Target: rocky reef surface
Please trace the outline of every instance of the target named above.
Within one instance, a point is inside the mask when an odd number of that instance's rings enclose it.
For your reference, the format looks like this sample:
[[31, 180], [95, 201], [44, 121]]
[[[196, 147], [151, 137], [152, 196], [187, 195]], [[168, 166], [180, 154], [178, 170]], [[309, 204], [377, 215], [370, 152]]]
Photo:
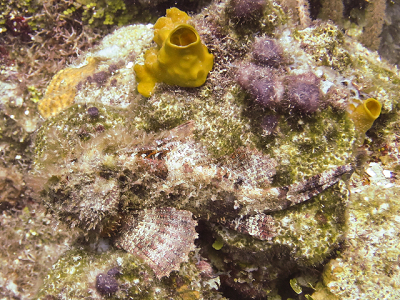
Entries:
[[[399, 75], [397, 69], [347, 35], [332, 21], [311, 20], [307, 14], [308, 5], [299, 6], [287, 1], [213, 1], [187, 21], [212, 55], [213, 67], [201, 87], [181, 87], [157, 81], [149, 98], [138, 93], [134, 65], [151, 64], [144, 53], [153, 46], [154, 25], [130, 25], [117, 29], [54, 76], [39, 104], [24, 101], [9, 83], [2, 83], [10, 92], [1, 94], [2, 108], [1, 131], [4, 166], [0, 169], [1, 203], [5, 210], [1, 220], [3, 233], [1, 257], [3, 261], [13, 260], [13, 265], [2, 268], [1, 296], [25, 299], [285, 299], [358, 299], [395, 298], [399, 295], [398, 238], [398, 124]], [[354, 108], [373, 97], [382, 105], [382, 114], [367, 134], [353, 117]], [[20, 215], [8, 208], [19, 206], [26, 206]], [[184, 64], [171, 52], [169, 59]], [[176, 17], [172, 11], [162, 22]], [[198, 53], [189, 53], [194, 60]]]

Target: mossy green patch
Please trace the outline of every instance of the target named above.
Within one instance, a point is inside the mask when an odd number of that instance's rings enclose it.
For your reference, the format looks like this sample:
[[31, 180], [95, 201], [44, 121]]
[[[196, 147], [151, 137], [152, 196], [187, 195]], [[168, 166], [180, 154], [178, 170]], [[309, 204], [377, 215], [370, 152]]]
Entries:
[[143, 110], [135, 112], [136, 127], [148, 131], [158, 131], [171, 129], [189, 120], [194, 120], [196, 124], [195, 136], [198, 141], [204, 144], [211, 153], [216, 157], [220, 157], [234, 152], [239, 147], [251, 143], [251, 137], [250, 126], [245, 118], [242, 117], [242, 107], [240, 103], [231, 92], [228, 92], [218, 100], [207, 96], [207, 87], [203, 87], [202, 92], [203, 96], [194, 96], [184, 90], [177, 93], [170, 91], [162, 93], [139, 104]]
[[[331, 254], [333, 250], [339, 243], [343, 237], [345, 225], [345, 204], [348, 198], [348, 194], [344, 182], [337, 186], [333, 187], [318, 195], [311, 201], [298, 205], [286, 210], [277, 212], [272, 214], [277, 230], [276, 236], [270, 241], [264, 241], [226, 229], [217, 229], [218, 236], [217, 239], [221, 239], [226, 246], [220, 250], [224, 252], [249, 251], [252, 253], [257, 253], [261, 252], [265, 254], [264, 261], [270, 261], [278, 250], [283, 252], [289, 251], [291, 256], [298, 266], [310, 266], [320, 263]], [[286, 262], [292, 267], [292, 262]], [[276, 268], [273, 262], [271, 267]], [[242, 261], [246, 261], [245, 256]], [[259, 260], [257, 263], [262, 264]]]
[[[96, 136], [106, 130], [127, 122], [125, 111], [95, 104], [99, 111], [99, 116], [95, 118], [90, 117], [87, 111], [87, 106], [77, 104], [63, 111], [58, 115], [47, 120], [42, 126], [37, 134], [35, 147], [36, 157], [36, 169], [38, 170], [46, 165], [55, 161], [66, 157], [81, 149], [81, 143], [89, 141], [92, 137]], [[109, 153], [113, 149], [108, 149]]]
[[112, 250], [105, 253], [98, 254], [87, 251], [79, 250], [71, 250], [64, 254], [53, 266], [47, 278], [44, 282], [38, 294], [36, 299], [43, 299], [50, 296], [72, 299], [90, 299], [94, 293], [98, 297], [102, 295], [96, 290], [96, 277], [100, 274], [106, 274], [111, 268], [117, 268], [119, 271], [115, 278], [120, 287], [116, 293], [112, 295], [112, 299], [162, 299], [157, 297], [155, 289], [161, 283], [155, 279], [152, 270], [138, 258], [123, 251]]
[[344, 112], [338, 112], [329, 107], [317, 113], [312, 117], [303, 119], [299, 118], [280, 118], [278, 125], [278, 132], [274, 137], [267, 140], [261, 145], [265, 150], [269, 154], [276, 159], [279, 163], [277, 170], [277, 175], [273, 184], [278, 186], [285, 185], [298, 181], [324, 171], [334, 166], [352, 161], [352, 149], [355, 138], [354, 126], [352, 122]]
[[[209, 281], [200, 279], [198, 270], [193, 262], [183, 264], [179, 274], [175, 273], [158, 281], [151, 269], [138, 257], [123, 251], [111, 249], [105, 252], [99, 253], [89, 249], [74, 249], [65, 253], [53, 266], [35, 299], [46, 299], [50, 297], [69, 299], [93, 299], [106, 297], [108, 299], [160, 300], [165, 299], [202, 299], [223, 299], [220, 294], [211, 288]], [[102, 295], [100, 290], [97, 286], [97, 277], [101, 274], [105, 276], [110, 273], [115, 275], [109, 276], [118, 289], [108, 295]]]
[[[382, 177], [380, 181], [376, 179], [369, 185], [360, 185], [352, 191], [349, 201], [347, 227], [348, 248], [344, 249], [339, 258], [333, 259], [326, 265], [323, 274], [323, 283], [317, 285], [316, 299], [323, 299], [319, 295], [325, 293], [331, 293], [338, 299], [354, 299], [359, 296], [360, 290], [364, 291], [365, 299], [396, 298], [399, 294], [399, 288], [397, 281], [399, 274], [398, 266], [399, 246], [398, 216], [400, 211], [398, 196], [400, 192], [399, 184], [391, 184]], [[378, 173], [383, 168], [379, 167], [374, 169]]]
[[349, 52], [344, 47], [344, 34], [339, 27], [330, 22], [326, 22], [318, 26], [307, 28], [303, 30], [294, 31], [293, 36], [297, 40], [301, 41], [305, 51], [311, 54], [312, 57], [317, 65], [328, 66], [339, 71], [343, 71], [352, 63]]
[[242, 117], [242, 110], [243, 108], [232, 93], [228, 91], [222, 98], [218, 100], [210, 98], [198, 103], [197, 110], [194, 117], [197, 126], [195, 135], [198, 140], [204, 144], [215, 157], [219, 157], [233, 153], [238, 147], [245, 145], [249, 146], [252, 144], [251, 137], [250, 126], [247, 119]]

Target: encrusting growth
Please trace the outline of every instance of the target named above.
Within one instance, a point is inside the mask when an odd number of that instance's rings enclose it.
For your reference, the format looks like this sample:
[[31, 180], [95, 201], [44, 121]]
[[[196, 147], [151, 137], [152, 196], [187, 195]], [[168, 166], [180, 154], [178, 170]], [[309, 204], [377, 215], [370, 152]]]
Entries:
[[287, 106], [289, 111], [294, 110], [298, 111], [302, 114], [310, 114], [316, 112], [320, 106], [321, 102], [320, 80], [317, 76], [312, 73], [305, 73], [305, 74], [289, 76], [286, 79], [287, 83], [286, 90]]
[[266, 5], [266, 1], [262, 0], [231, 0], [227, 8], [228, 12], [231, 16], [232, 19], [240, 24], [247, 23], [251, 22], [260, 18]]
[[85, 79], [89, 76], [92, 75], [96, 68], [99, 61], [95, 58], [89, 57], [86, 65], [79, 68], [73, 68], [71, 67], [60, 71], [54, 76], [49, 85], [43, 98], [38, 105], [39, 113], [45, 118], [55, 115], [62, 110], [72, 105], [74, 100], [77, 89], [76, 88], [79, 82]]
[[284, 61], [283, 56], [283, 52], [281, 47], [274, 39], [270, 39], [265, 37], [256, 38], [252, 46], [252, 55], [255, 62], [260, 65], [266, 66], [277, 67]]

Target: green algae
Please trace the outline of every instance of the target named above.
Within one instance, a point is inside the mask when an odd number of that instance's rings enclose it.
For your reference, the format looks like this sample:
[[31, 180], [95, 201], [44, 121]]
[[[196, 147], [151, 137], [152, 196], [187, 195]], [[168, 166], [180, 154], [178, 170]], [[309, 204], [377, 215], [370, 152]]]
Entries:
[[398, 202], [399, 186], [390, 184], [384, 180], [377, 183], [356, 188], [350, 197], [349, 212], [347, 220], [347, 227], [348, 245], [339, 258], [332, 260], [325, 266], [322, 283], [318, 287], [314, 299], [323, 299], [318, 296], [324, 293], [332, 294], [339, 299], [354, 299], [362, 293], [368, 298], [380, 298], [384, 297], [397, 298], [400, 294], [399, 286], [396, 279], [399, 275], [397, 264], [399, 252], [398, 216], [400, 207]]
[[118, 282], [121, 286], [116, 294], [111, 298], [116, 299], [126, 299], [126, 297], [133, 297], [130, 299], [163, 299], [157, 296], [154, 285], [158, 285], [154, 278], [153, 272], [144, 263], [134, 256], [123, 251], [109, 251], [104, 253], [98, 254], [80, 250], [71, 250], [64, 254], [54, 265], [48, 277], [44, 282], [41, 289], [38, 294], [36, 299], [44, 299], [51, 296], [60, 297], [65, 297], [69, 299], [92, 299], [101, 296], [96, 290], [96, 276], [102, 273], [106, 274], [109, 269], [118, 268], [121, 274], [118, 277]]
[[281, 119], [279, 123], [279, 135], [271, 142], [265, 145], [266, 152], [279, 161], [278, 174], [273, 184], [287, 184], [298, 181], [315, 173], [319, 173], [325, 170], [332, 165], [341, 165], [343, 161], [352, 162], [352, 146], [354, 142], [354, 126], [345, 113], [335, 112], [330, 108], [326, 108], [313, 117], [307, 120], [295, 119], [291, 123], [285, 119]]
[[[99, 111], [99, 117], [91, 118], [87, 111], [88, 107], [84, 105], [76, 104], [69, 109], [62, 112], [57, 116], [46, 121], [42, 126], [37, 136], [35, 146], [35, 152], [36, 156], [35, 165], [37, 170], [43, 169], [51, 164], [56, 160], [62, 160], [76, 152], [80, 151], [79, 144], [88, 140], [106, 130], [112, 128], [121, 123], [127, 122], [124, 112], [117, 109], [96, 104]], [[107, 151], [111, 152], [112, 148]]]
[[[199, 280], [200, 272], [192, 261], [183, 265], [179, 274], [174, 272], [169, 278], [157, 279], [151, 269], [138, 257], [120, 250], [108, 250], [101, 253], [87, 249], [75, 249], [67, 252], [54, 264], [35, 299], [45, 299], [52, 297], [74, 299], [101, 299], [105, 296], [109, 299], [136, 299], [141, 300], [171, 299], [226, 299], [213, 289], [214, 282], [220, 282], [215, 279], [209, 279]], [[117, 271], [114, 277], [115, 281], [118, 285], [118, 290], [108, 296], [102, 295], [96, 287], [96, 279], [99, 274], [105, 274], [112, 269]]]
[[277, 235], [270, 241], [261, 241], [233, 231], [220, 228], [216, 231], [218, 238], [223, 240], [225, 246], [220, 250], [229, 256], [229, 253], [239, 251], [250, 251], [256, 253], [263, 253], [264, 260], [271, 261], [276, 250], [280, 248], [290, 252], [291, 260], [287, 262], [290, 267], [293, 267], [294, 260], [300, 266], [311, 266], [320, 263], [331, 254], [331, 249], [336, 246], [343, 240], [345, 225], [345, 205], [348, 198], [348, 193], [343, 182], [337, 187], [332, 188], [317, 196], [311, 201], [305, 203], [300, 206], [291, 208], [284, 211], [273, 213], [275, 227], [277, 228]]
[[316, 65], [328, 66], [341, 72], [345, 70], [350, 66], [352, 62], [350, 54], [345, 48], [345, 38], [344, 34], [337, 25], [328, 22], [315, 27], [294, 31], [293, 36], [295, 39], [301, 41], [306, 52], [310, 53]]
[[225, 271], [232, 270], [236, 280], [245, 283], [250, 284], [257, 290], [263, 290], [262, 294], [272, 296], [275, 289], [275, 285], [280, 278], [285, 278], [290, 274], [308, 270], [314, 266], [319, 265], [332, 255], [332, 250], [338, 246], [344, 240], [346, 227], [345, 220], [346, 203], [348, 199], [348, 192], [343, 183], [329, 189], [300, 206], [272, 214], [277, 232], [276, 236], [270, 241], [261, 241], [219, 226], [212, 228], [217, 240], [221, 240], [224, 246], [212, 258], [216, 260], [221, 259], [226, 263], [218, 268]]

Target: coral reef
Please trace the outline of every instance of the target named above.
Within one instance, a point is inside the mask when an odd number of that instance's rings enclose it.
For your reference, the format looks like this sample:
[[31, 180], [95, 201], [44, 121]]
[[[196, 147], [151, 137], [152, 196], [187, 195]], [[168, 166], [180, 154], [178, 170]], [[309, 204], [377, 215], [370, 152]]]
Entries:
[[[27, 1], [6, 1], [0, 5], [4, 8], [0, 17], [1, 23], [17, 24], [13, 27], [8, 26], [0, 36], [0, 42], [8, 53], [9, 58], [12, 62], [9, 66], [2, 66], [1, 79], [17, 83], [27, 99], [34, 97], [31, 89], [36, 89], [39, 93], [43, 93], [45, 87], [51, 77], [68, 63], [93, 45], [101, 37], [100, 30], [88, 27], [82, 22], [77, 13], [68, 15], [64, 13], [71, 5], [71, 1], [53, 1], [42, 3]], [[107, 32], [107, 28], [103, 28], [103, 32]]]
[[[54, 76], [38, 106], [40, 113], [46, 118], [57, 113], [75, 102], [80, 103], [82, 98], [90, 97], [97, 98], [99, 102], [107, 104], [117, 102], [111, 98], [118, 82], [118, 89], [125, 92], [125, 97], [120, 96], [117, 101], [121, 106], [127, 106], [131, 101], [129, 98], [130, 92], [136, 88], [134, 86], [135, 82], [133, 77], [125, 81], [121, 81], [121, 73], [132, 73], [130, 66], [121, 64], [123, 59], [134, 58], [136, 53], [141, 51], [144, 43], [148, 43], [151, 38], [150, 27], [141, 25], [123, 27], [116, 31], [114, 37], [123, 39], [127, 34], [132, 38], [136, 38], [137, 43], [125, 43], [108, 37], [104, 38], [99, 46], [102, 50], [97, 51], [92, 55], [81, 57], [80, 61], [75, 65], [60, 71]], [[87, 87], [94, 85], [98, 87], [95, 93], [89, 94]], [[105, 88], [106, 83], [112, 83], [112, 87]], [[142, 43], [138, 43], [141, 39]]]
[[[307, 59], [312, 59], [318, 68], [323, 72], [324, 67], [331, 67], [347, 78], [353, 78], [348, 83], [347, 89], [350, 93], [350, 99], [357, 99], [364, 100], [370, 98], [378, 99], [381, 104], [383, 112], [389, 112], [397, 106], [397, 101], [393, 101], [397, 96], [398, 92], [394, 87], [397, 83], [398, 71], [394, 68], [382, 60], [377, 53], [370, 52], [367, 56], [365, 47], [360, 49], [358, 43], [343, 34], [337, 26], [328, 22], [294, 33], [293, 37], [302, 43], [302, 49], [309, 55]], [[297, 52], [296, 47], [291, 46], [288, 42], [292, 41], [289, 36], [285, 36], [282, 40], [285, 46]], [[335, 79], [325, 72], [326, 80], [322, 85]], [[331, 85], [328, 89], [334, 86]]]
[[[246, 96], [229, 74], [219, 71], [226, 67], [226, 61], [216, 60], [215, 71], [211, 72], [209, 80], [196, 91], [168, 86], [156, 90], [149, 100], [138, 95], [133, 99], [130, 91], [130, 107], [91, 96], [100, 94], [101, 90], [114, 91], [114, 98], [124, 97], [124, 90], [113, 90], [113, 79], [117, 79], [117, 84], [133, 81], [128, 70], [101, 80], [101, 85], [88, 79], [80, 85], [74, 100], [76, 104], [45, 121], [37, 135], [35, 150], [34, 178], [44, 186], [40, 194], [46, 206], [64, 222], [80, 228], [89, 240], [95, 240], [102, 236], [110, 236], [116, 244], [147, 261], [159, 278], [172, 274], [186, 259], [187, 251], [193, 250], [194, 231], [164, 230], [164, 226], [181, 226], [177, 223], [170, 223], [169, 211], [174, 207], [177, 215], [190, 215], [203, 222], [214, 237], [224, 242], [217, 257], [225, 256], [228, 249], [233, 253], [217, 268], [221, 272], [229, 272], [234, 265], [234, 277], [224, 278], [224, 284], [259, 296], [266, 295], [264, 291], [286, 272], [322, 262], [338, 244], [343, 237], [342, 209], [337, 209], [347, 196], [345, 188], [337, 188], [335, 193], [320, 197], [329, 203], [311, 202], [302, 206], [304, 210], [300, 215], [286, 208], [308, 200], [339, 181], [342, 175], [351, 171], [351, 167], [343, 164], [343, 160], [351, 161], [354, 133], [351, 122], [343, 111], [338, 112], [327, 106], [311, 119], [287, 121], [280, 117], [276, 125], [280, 135], [269, 140], [264, 138], [253, 121], [264, 118], [264, 111], [254, 111], [247, 102]], [[119, 65], [126, 66], [133, 57], [128, 55], [109, 53], [105, 41], [88, 56], [103, 58], [95, 73], [112, 69], [115, 62], [122, 61]], [[194, 18], [193, 22], [205, 39], [225, 48], [216, 51], [236, 53], [240, 54], [244, 49], [232, 44], [225, 44], [222, 37], [206, 30], [205, 24]], [[263, 269], [274, 273], [277, 267], [286, 270], [273, 278], [264, 278], [249, 288], [245, 277], [252, 278], [258, 269], [250, 266], [263, 254]], [[290, 262], [284, 266], [273, 265], [267, 268], [279, 247], [285, 248]], [[299, 227], [318, 227], [317, 236], [306, 236], [287, 228], [295, 219]], [[187, 243], [188, 249], [169, 247], [164, 231]], [[288, 73], [283, 76], [296, 76], [301, 83], [313, 81], [315, 85], [321, 84], [316, 75], [297, 75]], [[283, 52], [275, 57], [283, 60], [274, 64], [277, 71], [283, 69], [290, 61]], [[159, 257], [163, 250], [169, 258], [168, 270]], [[144, 239], [141, 232], [147, 228], [154, 238]], [[221, 98], [215, 99], [213, 95], [213, 87], [219, 87]], [[223, 237], [218, 228], [231, 231], [232, 237]], [[117, 31], [107, 39], [116, 41], [122, 35]], [[231, 57], [232, 68], [241, 55]], [[332, 209], [329, 219], [323, 206]], [[315, 169], [311, 169], [303, 161], [311, 161]], [[296, 115], [292, 112], [283, 110], [283, 115]], [[211, 264], [216, 264], [215, 257], [209, 257]], [[243, 63], [248, 63], [253, 59], [250, 55]], [[239, 255], [249, 251], [255, 255]], [[144, 46], [139, 46], [139, 51], [143, 54]], [[223, 15], [227, 10], [221, 7], [220, 11]], [[274, 39], [279, 52], [280, 43]], [[209, 27], [217, 26], [210, 20]], [[134, 29], [126, 34], [137, 34]], [[246, 246], [237, 246], [234, 240]], [[235, 279], [244, 282], [232, 284]], [[151, 129], [157, 133], [144, 132]], [[305, 224], [305, 219], [313, 224]]]
[[[213, 57], [213, 67], [203, 84], [195, 88], [159, 83], [148, 98], [138, 92], [134, 65], [144, 65], [153, 38], [160, 48], [168, 37], [176, 44], [172, 20], [161, 18], [168, 26], [132, 25], [117, 29], [79, 57], [50, 81], [46, 94], [37, 105], [16, 85], [7, 82], [1, 97], [2, 163], [0, 177], [3, 217], [8, 223], [3, 248], [10, 247], [13, 264], [3, 271], [0, 292], [5, 297], [48, 299], [205, 299], [326, 298], [376, 297], [377, 281], [390, 296], [397, 293], [396, 231], [385, 226], [395, 227], [397, 210], [394, 200], [397, 192], [398, 134], [399, 80], [399, 71], [359, 43], [331, 21], [311, 20], [319, 12], [306, 1], [291, 0], [269, 1], [223, 1], [214, 1], [190, 18], [183, 12], [175, 14], [179, 21], [177, 38], [202, 41]], [[80, 3], [69, 4], [64, 13], [67, 26], [93, 18], [92, 24], [124, 21], [131, 8], [127, 2], [117, 2], [102, 10], [104, 2]], [[381, 115], [366, 134], [364, 144], [360, 148], [358, 136], [365, 134], [348, 108], [371, 98], [379, 99]], [[31, 21], [16, 14], [15, 23], [8, 23], [7, 36], [28, 44], [24, 39], [38, 30]], [[7, 49], [0, 48], [3, 75], [8, 79], [16, 71]], [[28, 254], [30, 245], [52, 258], [43, 265]], [[31, 268], [40, 267], [40, 273], [21, 272], [26, 254]], [[41, 87], [33, 84], [28, 91], [31, 99], [41, 98]], [[149, 3], [156, 15], [166, 2]], [[45, 229], [59, 220], [61, 232]], [[356, 256], [369, 250], [364, 265]], [[48, 221], [41, 221], [43, 206], [48, 210]], [[364, 175], [363, 160], [381, 162], [370, 164]], [[36, 105], [46, 118], [40, 122]], [[348, 3], [344, 3], [344, 18], [348, 15]], [[372, 222], [376, 229], [372, 232], [366, 225]], [[38, 246], [32, 237], [42, 237]], [[384, 164], [388, 170], [382, 171], [379, 164]], [[26, 206], [23, 212], [11, 213]], [[375, 240], [384, 241], [378, 247]]]

